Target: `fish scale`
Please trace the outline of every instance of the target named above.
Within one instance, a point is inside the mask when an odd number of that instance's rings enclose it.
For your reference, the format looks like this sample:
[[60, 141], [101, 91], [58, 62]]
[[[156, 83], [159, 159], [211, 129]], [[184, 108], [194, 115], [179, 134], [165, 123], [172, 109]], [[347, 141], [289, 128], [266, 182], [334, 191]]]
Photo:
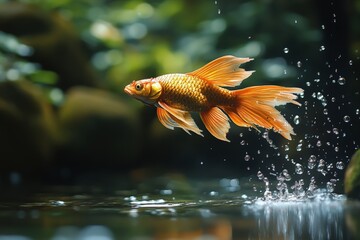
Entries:
[[160, 99], [167, 103], [169, 105], [176, 108], [187, 111], [203, 111], [207, 110], [212, 107], [220, 105], [226, 105], [231, 101], [233, 97], [230, 91], [219, 87], [215, 86], [207, 81], [194, 76], [183, 74], [168, 74], [156, 78], [162, 86], [162, 93]]

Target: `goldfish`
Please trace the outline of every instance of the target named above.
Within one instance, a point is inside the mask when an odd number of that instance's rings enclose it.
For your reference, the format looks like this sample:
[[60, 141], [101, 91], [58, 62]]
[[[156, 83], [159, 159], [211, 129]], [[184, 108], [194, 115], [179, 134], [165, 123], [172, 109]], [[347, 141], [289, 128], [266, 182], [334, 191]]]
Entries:
[[272, 85], [253, 86], [234, 90], [228, 89], [238, 86], [255, 71], [247, 71], [239, 66], [254, 59], [250, 58], [239, 58], [231, 55], [227, 55], [216, 59], [196, 70], [185, 74], [179, 73], [166, 74], [161, 76], [134, 81], [125, 87], [124, 92], [147, 105], [155, 105], [159, 121], [168, 129], [181, 128], [188, 133], [192, 132], [202, 136], [202, 132], [193, 119], [191, 113], [199, 113], [202, 121], [208, 131], [219, 140], [230, 142], [227, 137], [230, 127], [230, 119], [237, 126], [258, 129], [257, 127], [274, 130], [290, 141], [295, 134], [292, 127], [275, 107], [289, 103], [301, 106], [296, 100], [299, 94], [303, 94], [303, 89], [295, 87], [287, 87]]

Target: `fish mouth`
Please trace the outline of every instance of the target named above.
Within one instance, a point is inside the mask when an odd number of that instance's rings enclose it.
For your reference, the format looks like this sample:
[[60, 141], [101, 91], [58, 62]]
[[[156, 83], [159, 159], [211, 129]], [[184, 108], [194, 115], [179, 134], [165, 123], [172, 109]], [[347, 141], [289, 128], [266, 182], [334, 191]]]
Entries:
[[124, 88], [124, 92], [128, 94], [129, 95], [133, 95], [132, 91], [131, 90], [129, 85]]

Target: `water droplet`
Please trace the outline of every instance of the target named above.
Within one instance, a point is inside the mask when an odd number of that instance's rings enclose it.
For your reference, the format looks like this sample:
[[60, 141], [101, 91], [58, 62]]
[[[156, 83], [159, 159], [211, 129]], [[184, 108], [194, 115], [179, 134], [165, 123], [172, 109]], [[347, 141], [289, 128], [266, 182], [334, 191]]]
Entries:
[[217, 1], [215, 1], [215, 4], [217, 4]]
[[328, 115], [328, 109], [324, 108], [326, 109], [323, 109], [323, 111], [324, 115]]
[[212, 191], [208, 194], [211, 196], [218, 196], [219, 194], [219, 193], [215, 191]]
[[316, 156], [315, 155], [311, 155], [308, 160], [308, 167], [309, 169], [313, 169], [315, 167], [316, 163]]
[[318, 79], [314, 79], [314, 82], [320, 82], [320, 79], [316, 78]]
[[330, 192], [330, 193], [334, 191], [334, 184], [330, 182], [327, 182], [327, 187], [326, 187], [328, 192]]
[[360, 110], [358, 109], [357, 108], [355, 113], [357, 114], [355, 115], [359, 115], [360, 114]]
[[318, 140], [316, 144], [317, 147], [320, 147], [322, 145], [320, 140]]
[[294, 23], [297, 24], [299, 22], [296, 20], [294, 20]]
[[269, 185], [269, 181], [267, 177], [264, 177], [263, 180], [264, 182], [266, 187], [270, 186]]
[[325, 29], [325, 26], [323, 25], [320, 27], [323, 29]]
[[350, 66], [353, 65], [353, 61], [351, 60], [349, 60], [349, 64]]
[[322, 44], [322, 47], [321, 45], [319, 51], [324, 51], [325, 49], [325, 48]]
[[350, 121], [350, 117], [347, 115], [345, 115], [343, 119], [344, 119], [344, 122], [349, 122]]
[[344, 168], [344, 163], [340, 161], [339, 160], [336, 164], [336, 168], [340, 170], [343, 170]]
[[339, 77], [338, 82], [339, 85], [344, 85], [346, 81], [345, 78], [341, 77]]
[[329, 171], [333, 168], [333, 164], [331, 163], [327, 165], [327, 170]]
[[295, 172], [300, 175], [301, 174], [303, 173], [303, 168], [301, 164], [297, 163], [296, 162], [295, 168]]
[[334, 149], [335, 152], [338, 152], [339, 151], [339, 147], [336, 146]]
[[244, 144], [246, 143], [245, 140], [243, 140], [239, 143], [242, 145], [246, 145]]
[[289, 50], [288, 48], [284, 48], [283, 52], [284, 50], [284, 54], [285, 52], [286, 54], [290, 51]]
[[250, 155], [246, 154], [244, 158], [245, 161], [249, 161], [250, 159]]
[[299, 185], [302, 186], [304, 185], [304, 180], [302, 179], [299, 180]]
[[262, 180], [264, 177], [263, 173], [260, 171], [258, 171], [257, 176], [259, 180]]
[[284, 146], [284, 151], [289, 151], [289, 146], [287, 145]]
[[301, 61], [298, 61], [297, 63], [297, 67], [299, 67], [299, 69], [302, 65]]
[[265, 131], [262, 136], [264, 138], [268, 138], [268, 131]]
[[317, 171], [321, 172], [324, 171], [326, 163], [323, 159], [320, 159], [319, 162], [317, 169]]
[[302, 149], [302, 143], [299, 143], [296, 148], [297, 151], [301, 151]]
[[306, 82], [306, 85], [309, 86], [312, 84], [310, 82]]
[[298, 125], [300, 122], [300, 117], [297, 115], [296, 115], [293, 120], [296, 125]]
[[324, 97], [321, 92], [317, 92], [316, 96], [318, 100], [323, 100], [324, 98]]
[[339, 130], [337, 128], [333, 128], [333, 133], [337, 135], [339, 134]]
[[334, 186], [335, 186], [339, 179], [330, 179], [330, 182], [334, 184]]
[[291, 175], [289, 174], [287, 169], [284, 169], [282, 172], [283, 176], [285, 181], [290, 181], [291, 179]]

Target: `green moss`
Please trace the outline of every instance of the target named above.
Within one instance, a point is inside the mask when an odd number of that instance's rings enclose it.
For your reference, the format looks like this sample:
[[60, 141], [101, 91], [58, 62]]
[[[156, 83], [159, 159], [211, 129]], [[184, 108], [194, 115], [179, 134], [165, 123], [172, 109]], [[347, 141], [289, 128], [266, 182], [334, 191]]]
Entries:
[[360, 198], [360, 149], [355, 152], [355, 153], [352, 158], [349, 165], [348, 166], [345, 175], [345, 184], [344, 182], [345, 189], [345, 193], [346, 193], [348, 197], [356, 198]]

